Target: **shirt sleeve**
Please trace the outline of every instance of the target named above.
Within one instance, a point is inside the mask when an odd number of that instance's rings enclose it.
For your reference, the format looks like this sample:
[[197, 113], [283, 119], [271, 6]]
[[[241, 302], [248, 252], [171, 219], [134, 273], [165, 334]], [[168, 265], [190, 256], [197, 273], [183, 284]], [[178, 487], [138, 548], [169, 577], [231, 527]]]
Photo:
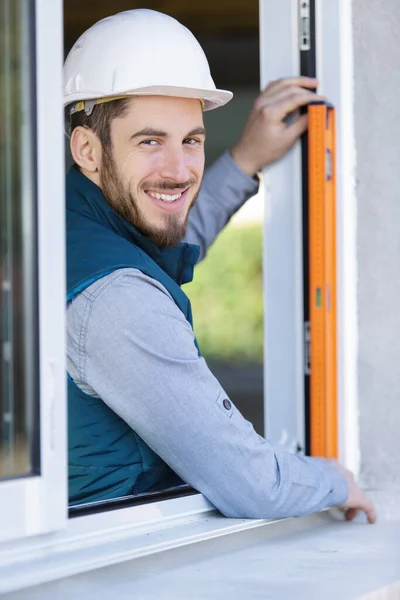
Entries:
[[204, 258], [208, 249], [222, 229], [233, 215], [249, 198], [257, 193], [259, 184], [258, 180], [245, 174], [236, 164], [227, 150], [223, 155], [212, 164], [205, 172], [200, 193], [196, 203], [190, 213], [185, 241], [200, 246], [200, 261]]
[[69, 345], [73, 352], [73, 335], [80, 348], [81, 360], [73, 366], [69, 358], [68, 368], [73, 367], [80, 386], [83, 382], [136, 431], [145, 442], [186, 482], [203, 494], [226, 516], [244, 518], [278, 518], [304, 515], [344, 502], [348, 493], [345, 478], [336, 468], [322, 460], [290, 454], [281, 445], [273, 445], [256, 433], [250, 422], [246, 421], [197, 352], [192, 328], [163, 286], [135, 269], [125, 269], [105, 277], [100, 285], [94, 284], [70, 303], [68, 310]]

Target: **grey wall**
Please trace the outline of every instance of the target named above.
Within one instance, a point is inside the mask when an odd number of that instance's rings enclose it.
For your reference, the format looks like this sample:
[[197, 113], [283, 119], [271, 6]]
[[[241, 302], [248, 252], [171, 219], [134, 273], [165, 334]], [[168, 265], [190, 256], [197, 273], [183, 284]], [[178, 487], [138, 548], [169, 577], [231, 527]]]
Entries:
[[359, 369], [359, 389], [362, 477], [365, 484], [372, 489], [400, 491], [400, 4], [399, 0], [353, 0], [354, 59], [355, 77], [355, 114], [357, 157], [358, 245]]

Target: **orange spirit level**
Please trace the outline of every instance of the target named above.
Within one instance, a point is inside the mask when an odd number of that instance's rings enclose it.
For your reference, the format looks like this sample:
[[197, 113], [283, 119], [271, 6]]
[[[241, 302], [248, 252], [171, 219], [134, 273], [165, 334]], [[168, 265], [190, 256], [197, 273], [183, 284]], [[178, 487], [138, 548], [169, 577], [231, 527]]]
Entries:
[[310, 352], [310, 447], [311, 455], [337, 458], [338, 453], [337, 416], [337, 310], [336, 287], [336, 212], [335, 189], [335, 111], [332, 106], [322, 103], [315, 103], [308, 106], [308, 176], [309, 286]]

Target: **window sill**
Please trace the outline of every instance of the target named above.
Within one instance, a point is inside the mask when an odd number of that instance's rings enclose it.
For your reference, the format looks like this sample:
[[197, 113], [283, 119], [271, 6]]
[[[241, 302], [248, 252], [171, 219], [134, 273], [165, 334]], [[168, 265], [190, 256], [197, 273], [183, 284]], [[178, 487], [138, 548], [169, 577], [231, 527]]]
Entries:
[[198, 495], [191, 497], [107, 513], [81, 517], [71, 520], [66, 531], [52, 536], [43, 536], [42, 544], [27, 543], [23, 550], [9, 547], [0, 556], [0, 594], [24, 588], [13, 600], [53, 599], [64, 600], [75, 597], [77, 592], [86, 599], [108, 600], [111, 593], [120, 599], [131, 598], [132, 590], [142, 599], [171, 597], [171, 576], [174, 584], [173, 596], [177, 600], [187, 598], [189, 588], [191, 600], [208, 598], [212, 586], [212, 597], [232, 597], [232, 586], [243, 587], [239, 595], [249, 598], [263, 596], [260, 587], [272, 590], [271, 598], [321, 598], [321, 590], [324, 600], [362, 598], [366, 594], [400, 580], [400, 552], [398, 546], [400, 522], [380, 523], [374, 526], [341, 522], [332, 510], [305, 518], [276, 521], [228, 519], [216, 513], [204, 498]]

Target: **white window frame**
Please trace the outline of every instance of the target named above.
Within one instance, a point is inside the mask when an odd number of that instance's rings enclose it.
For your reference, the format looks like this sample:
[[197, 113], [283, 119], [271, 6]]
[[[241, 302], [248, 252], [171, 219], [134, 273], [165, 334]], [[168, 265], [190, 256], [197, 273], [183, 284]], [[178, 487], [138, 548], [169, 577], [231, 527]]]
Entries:
[[[263, 180], [265, 188], [264, 255], [263, 259], [264, 271], [264, 397], [265, 433], [270, 441], [284, 444], [288, 450], [295, 452], [298, 444], [303, 448], [305, 444], [304, 410], [303, 305], [302, 246], [302, 207], [301, 150], [299, 142], [282, 159], [264, 170]], [[271, 81], [287, 76], [299, 75], [300, 69], [298, 34], [298, 0], [260, 0], [260, 64], [262, 89]]]
[[41, 475], [8, 480], [0, 483], [0, 541], [40, 534], [66, 526], [67, 515], [66, 502], [67, 497], [66, 476], [66, 405], [64, 360], [65, 346], [64, 324], [65, 298], [65, 233], [63, 151], [63, 130], [61, 106], [62, 96], [61, 66], [63, 57], [62, 50], [63, 30], [61, 2], [49, 2], [45, 0], [37, 0], [35, 17], [36, 27], [36, 78], [37, 100], [36, 155], [38, 162], [37, 175], [39, 279], [38, 283], [39, 301], [39, 365]]
[[[31, 585], [220, 535], [263, 525], [266, 521], [212, 519], [213, 506], [200, 494], [67, 520], [66, 426], [64, 311], [65, 305], [64, 256], [64, 175], [61, 104], [61, 80], [62, 0], [36, 0], [37, 45], [39, 193], [40, 261], [42, 277], [40, 282], [41, 348], [42, 455], [43, 475], [36, 480], [16, 482], [13, 504], [3, 502], [8, 483], [0, 486], [0, 507], [4, 516], [17, 506], [19, 516], [25, 515], [24, 525], [18, 533], [25, 538], [0, 544], [0, 593]], [[265, 254], [265, 313], [267, 322], [265, 344], [266, 431], [271, 440], [284, 442], [290, 448], [304, 436], [303, 393], [303, 372], [302, 293], [300, 191], [301, 187], [300, 152], [298, 144], [283, 160], [266, 170], [264, 182], [266, 193]], [[358, 444], [350, 441], [357, 434], [356, 407], [356, 227], [354, 181], [354, 139], [352, 115], [351, 26], [351, 1], [328, 2], [317, 0], [319, 18], [318, 61], [322, 92], [329, 96], [338, 109], [338, 228], [340, 252], [338, 257], [340, 418], [340, 456], [349, 467], [358, 467]], [[271, 79], [298, 74], [297, 25], [297, 0], [260, 0], [261, 54], [261, 86]], [[144, 535], [152, 535], [159, 540], [152, 545], [140, 545]], [[279, 270], [274, 263], [274, 256], [280, 258]], [[283, 291], [290, 297], [282, 301]]]

